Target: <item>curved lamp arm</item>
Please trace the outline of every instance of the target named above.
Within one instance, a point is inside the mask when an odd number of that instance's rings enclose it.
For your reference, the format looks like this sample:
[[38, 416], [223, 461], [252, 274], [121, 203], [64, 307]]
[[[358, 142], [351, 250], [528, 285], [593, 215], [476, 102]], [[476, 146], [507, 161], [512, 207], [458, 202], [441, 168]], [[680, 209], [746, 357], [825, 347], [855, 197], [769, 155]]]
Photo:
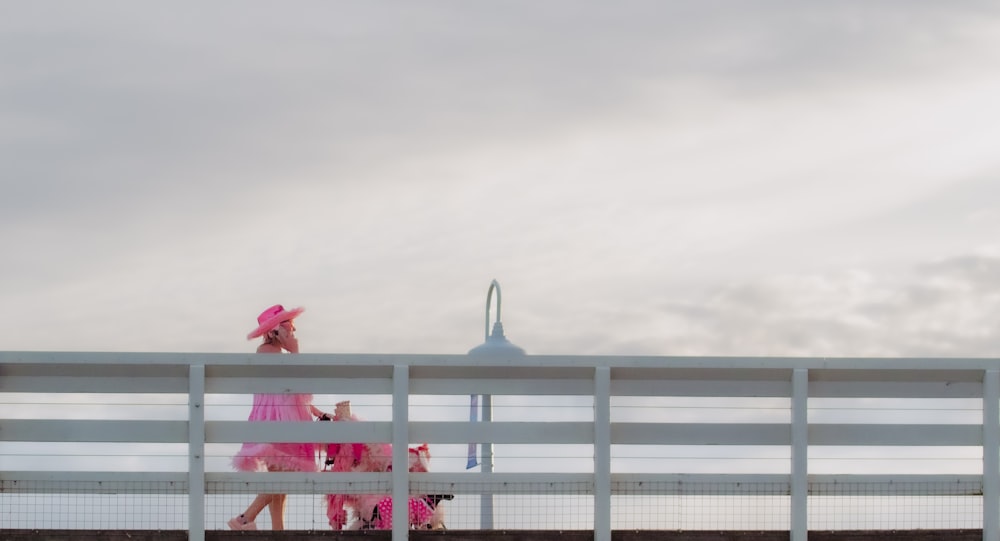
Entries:
[[487, 294], [486, 304], [485, 325], [484, 340], [488, 340], [490, 336], [491, 325], [490, 324], [490, 312], [492, 295], [495, 289], [496, 293], [496, 322], [501, 322], [501, 293], [500, 286], [497, 280], [493, 279], [489, 287]]

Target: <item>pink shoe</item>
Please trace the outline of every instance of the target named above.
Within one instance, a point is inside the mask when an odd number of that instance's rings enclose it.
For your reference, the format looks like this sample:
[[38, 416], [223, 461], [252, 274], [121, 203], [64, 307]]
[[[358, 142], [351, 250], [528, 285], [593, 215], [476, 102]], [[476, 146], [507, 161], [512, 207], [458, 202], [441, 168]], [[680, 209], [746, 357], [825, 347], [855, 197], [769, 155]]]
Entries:
[[247, 521], [243, 515], [241, 515], [230, 519], [227, 523], [230, 529], [234, 530], [249, 531], [257, 530], [256, 524], [252, 521]]

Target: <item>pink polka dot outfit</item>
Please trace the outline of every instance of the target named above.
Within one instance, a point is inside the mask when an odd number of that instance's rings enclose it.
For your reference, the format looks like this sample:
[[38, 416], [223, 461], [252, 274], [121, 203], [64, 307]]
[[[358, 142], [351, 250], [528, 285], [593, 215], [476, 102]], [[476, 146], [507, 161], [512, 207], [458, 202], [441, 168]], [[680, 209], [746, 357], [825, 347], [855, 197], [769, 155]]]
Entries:
[[[434, 512], [428, 503], [422, 498], [409, 498], [409, 525], [414, 526], [422, 527], [429, 524]], [[378, 511], [378, 517], [374, 526], [377, 529], [392, 529], [392, 497], [381, 500], [377, 505]]]

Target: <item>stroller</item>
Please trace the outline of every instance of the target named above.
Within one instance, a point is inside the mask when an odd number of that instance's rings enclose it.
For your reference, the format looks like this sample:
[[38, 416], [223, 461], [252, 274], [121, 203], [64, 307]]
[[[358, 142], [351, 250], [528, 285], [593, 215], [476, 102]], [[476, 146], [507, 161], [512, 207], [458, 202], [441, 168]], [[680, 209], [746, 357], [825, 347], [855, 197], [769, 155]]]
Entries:
[[[331, 527], [336, 530], [392, 529], [392, 497], [387, 494], [328, 494], [326, 498], [328, 519]], [[335, 472], [388, 472], [392, 470], [392, 445], [383, 443], [332, 443], [327, 445], [324, 471]], [[453, 495], [413, 495], [408, 500], [409, 525], [411, 529], [444, 529], [444, 508], [439, 504], [443, 501], [454, 499]], [[408, 468], [410, 472], [428, 472], [430, 456], [429, 447], [426, 443], [408, 450]], [[333, 421], [356, 421], [361, 420], [352, 414], [349, 401], [337, 403]]]

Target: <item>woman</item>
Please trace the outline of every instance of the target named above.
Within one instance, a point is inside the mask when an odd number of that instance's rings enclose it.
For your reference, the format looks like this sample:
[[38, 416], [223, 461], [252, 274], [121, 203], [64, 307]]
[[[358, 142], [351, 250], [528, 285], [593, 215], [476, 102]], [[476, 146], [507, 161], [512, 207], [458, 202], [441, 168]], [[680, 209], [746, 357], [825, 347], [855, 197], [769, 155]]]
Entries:
[[[311, 443], [245, 443], [233, 459], [233, 466], [240, 471], [318, 471], [316, 459], [316, 445]], [[263, 312], [257, 317], [258, 327], [247, 335], [248, 340], [263, 336], [263, 342], [257, 347], [257, 353], [280, 354], [284, 351], [295, 354], [299, 352], [299, 345], [295, 333], [294, 319], [305, 310], [301, 307], [286, 311], [282, 305], [274, 305]], [[314, 417], [329, 419], [328, 415], [312, 405], [312, 394], [255, 394], [252, 409], [249, 416], [249, 421], [311, 421]], [[273, 530], [283, 530], [287, 494], [260, 494], [252, 502], [244, 513], [227, 521], [232, 530], [256, 530], [255, 518], [265, 507], [269, 508]]]

